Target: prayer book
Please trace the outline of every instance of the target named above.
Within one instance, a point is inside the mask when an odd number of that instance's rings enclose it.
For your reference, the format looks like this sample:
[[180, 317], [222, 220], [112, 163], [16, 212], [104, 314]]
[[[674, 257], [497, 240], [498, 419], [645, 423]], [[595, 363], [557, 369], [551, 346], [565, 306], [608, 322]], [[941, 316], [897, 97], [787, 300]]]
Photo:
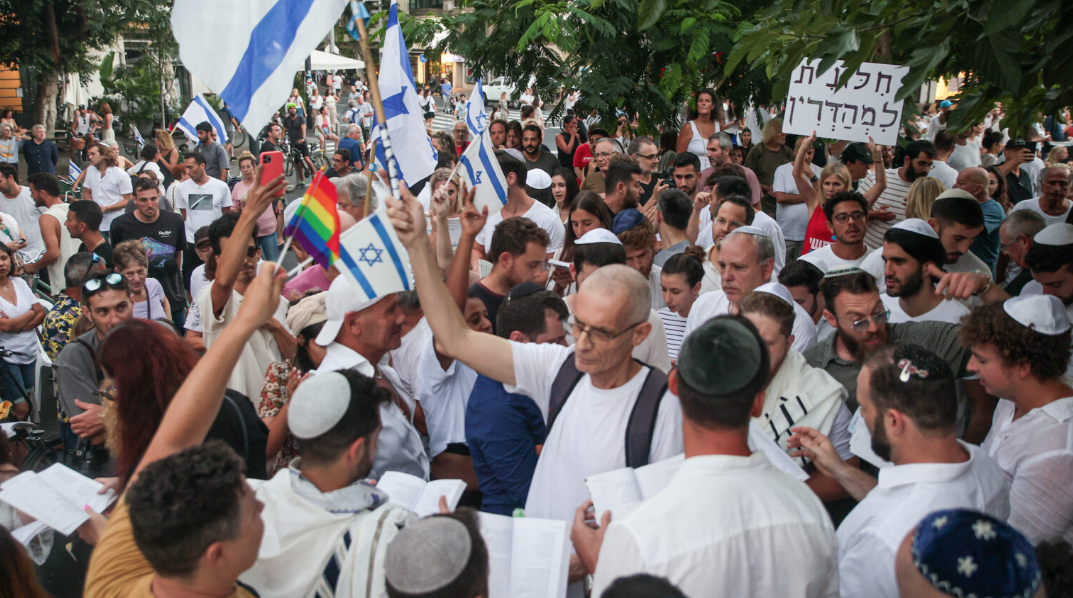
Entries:
[[0, 500], [27, 514], [64, 535], [69, 535], [90, 518], [84, 511], [84, 506], [88, 506], [98, 513], [103, 512], [117, 498], [112, 489], [103, 494], [97, 494], [103, 485], [61, 464], [55, 464], [39, 473], [30, 471], [21, 473], [0, 486]]
[[489, 553], [489, 598], [566, 598], [570, 549], [569, 532], [570, 522], [522, 517], [510, 517], [481, 512], [479, 516], [480, 529]]
[[388, 494], [390, 502], [411, 510], [420, 517], [423, 517], [440, 513], [439, 500], [441, 496], [445, 497], [449, 508], [453, 511], [461, 498], [466, 488], [466, 483], [461, 480], [438, 480], [427, 482], [420, 478], [404, 473], [391, 471], [384, 474], [377, 482], [376, 487]]

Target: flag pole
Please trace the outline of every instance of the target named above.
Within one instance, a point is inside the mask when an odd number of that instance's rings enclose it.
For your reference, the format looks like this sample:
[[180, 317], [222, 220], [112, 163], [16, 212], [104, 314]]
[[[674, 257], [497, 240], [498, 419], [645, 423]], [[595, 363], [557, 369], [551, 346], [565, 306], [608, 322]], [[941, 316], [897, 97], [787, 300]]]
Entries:
[[375, 175], [375, 156], [376, 138], [371, 138], [369, 153], [368, 171], [367, 192], [363, 209], [363, 218], [368, 216], [370, 203], [372, 194], [373, 178]]
[[[366, 71], [369, 75], [369, 85], [374, 107], [380, 117], [380, 138], [384, 151], [387, 164], [385, 165], [389, 174], [391, 193], [396, 200], [401, 200], [399, 186], [397, 165], [392, 147], [388, 130], [386, 115], [376, 75], [376, 71], [368, 36], [363, 19], [357, 18], [352, 20], [359, 31], [359, 40], [366, 66]], [[369, 190], [373, 182], [369, 180]]]

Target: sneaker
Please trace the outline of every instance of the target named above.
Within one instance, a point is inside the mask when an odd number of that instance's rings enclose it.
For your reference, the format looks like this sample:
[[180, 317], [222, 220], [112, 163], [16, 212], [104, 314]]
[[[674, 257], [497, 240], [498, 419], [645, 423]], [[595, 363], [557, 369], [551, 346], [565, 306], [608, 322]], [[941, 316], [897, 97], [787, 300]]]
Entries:
[[305, 181], [299, 181], [295, 186], [296, 189], [306, 187], [307, 185]]

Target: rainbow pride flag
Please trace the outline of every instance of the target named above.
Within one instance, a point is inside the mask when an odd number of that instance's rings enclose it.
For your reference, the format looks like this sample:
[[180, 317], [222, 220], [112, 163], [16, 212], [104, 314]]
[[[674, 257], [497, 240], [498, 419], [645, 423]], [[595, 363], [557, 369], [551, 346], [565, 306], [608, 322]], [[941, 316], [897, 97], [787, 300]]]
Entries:
[[303, 197], [299, 207], [286, 227], [284, 233], [288, 237], [293, 236], [317, 263], [326, 268], [341, 258], [340, 239], [341, 226], [337, 208], [337, 189], [321, 172], [317, 172], [313, 181]]

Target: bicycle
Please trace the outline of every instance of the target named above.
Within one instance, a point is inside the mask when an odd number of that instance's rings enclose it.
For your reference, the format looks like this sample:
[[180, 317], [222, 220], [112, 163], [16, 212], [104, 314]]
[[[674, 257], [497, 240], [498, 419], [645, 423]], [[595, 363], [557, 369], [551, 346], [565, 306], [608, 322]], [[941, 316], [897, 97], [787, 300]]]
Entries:
[[46, 438], [46, 431], [31, 422], [25, 421], [16, 423], [12, 426], [10, 439], [18, 448], [18, 452], [23, 454], [20, 471], [27, 471], [40, 472], [57, 463], [62, 462], [59, 456], [61, 452], [57, 446]]

